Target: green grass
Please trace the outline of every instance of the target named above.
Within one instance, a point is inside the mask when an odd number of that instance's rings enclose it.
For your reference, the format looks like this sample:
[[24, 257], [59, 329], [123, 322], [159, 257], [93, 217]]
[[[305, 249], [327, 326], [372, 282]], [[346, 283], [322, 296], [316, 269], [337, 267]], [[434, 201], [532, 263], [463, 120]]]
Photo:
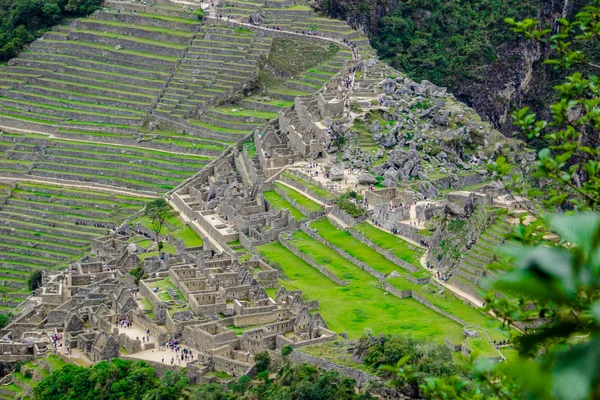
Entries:
[[[307, 300], [319, 300], [321, 307], [320, 312], [331, 329], [337, 332], [347, 332], [351, 338], [358, 338], [364, 334], [365, 329], [371, 329], [376, 335], [383, 332], [411, 334], [416, 337], [433, 339], [440, 344], [448, 334], [456, 335], [462, 332], [460, 325], [440, 315], [411, 299], [399, 299], [386, 293], [378, 287], [379, 283], [372, 277], [358, 268], [347, 264], [338, 268], [338, 262], [332, 262], [329, 266], [336, 269], [336, 273], [343, 274], [342, 268], [352, 268], [351, 273], [353, 277], [351, 284], [342, 287], [324, 277], [321, 273], [287, 250], [277, 242], [258, 247], [259, 252], [272, 263], [276, 262], [280, 264], [289, 281], [279, 283], [290, 290], [302, 289]], [[326, 247], [322, 245], [321, 254], [326, 255]], [[268, 294], [273, 295], [273, 290]]]
[[184, 244], [186, 248], [191, 247], [196, 247], [204, 245], [203, 239], [199, 237], [197, 233], [189, 226], [188, 226], [178, 231], [174, 232], [170, 234], [174, 239], [182, 239]]
[[317, 228], [318, 234], [333, 244], [359, 260], [369, 265], [377, 271], [388, 274], [394, 271], [403, 272], [401, 267], [387, 260], [385, 257], [354, 238], [346, 231], [338, 229], [325, 218], [311, 223], [311, 228]]
[[275, 187], [279, 189], [295, 201], [301, 206], [305, 208], [309, 212], [317, 212], [323, 210], [319, 204], [308, 198], [299, 192], [293, 189], [286, 185], [276, 182]]
[[286, 209], [290, 211], [291, 215], [297, 220], [305, 219], [304, 215], [276, 192], [274, 191], [265, 191], [264, 194], [265, 198], [274, 208], [278, 210], [282, 209]]
[[252, 130], [244, 130], [234, 129], [213, 125], [202, 121], [196, 120], [188, 120], [188, 122], [194, 125], [218, 132], [225, 133], [229, 133], [239, 135], [245, 135], [249, 134]]
[[286, 177], [299, 183], [312, 191], [319, 196], [323, 198], [333, 200], [338, 197], [314, 184], [301, 178], [287, 172], [282, 172], [284, 173], [280, 174]]
[[57, 370], [61, 368], [65, 363], [60, 357], [53, 355], [49, 355], [46, 360], [50, 365], [53, 369], [53, 370]]
[[139, 300], [142, 305], [145, 311], [146, 310], [153, 310], [153, 307], [149, 300], [145, 298], [142, 298]]
[[131, 28], [152, 32], [161, 34], [177, 36], [185, 37], [190, 38], [194, 36], [194, 32], [184, 31], [179, 31], [175, 30], [156, 27], [145, 25], [132, 24], [113, 21], [103, 20], [98, 20], [86, 18], [82, 18], [80, 22], [92, 23], [100, 25]]
[[417, 246], [411, 244], [392, 234], [377, 228], [367, 222], [356, 225], [354, 228], [370, 239], [378, 246], [393, 253], [393, 254], [410, 264], [419, 267], [421, 266], [419, 260], [423, 253]]
[[244, 117], [253, 117], [261, 119], [271, 119], [276, 118], [278, 114], [275, 112], [262, 111], [245, 109], [241, 107], [236, 106], [234, 107], [221, 107], [213, 109], [222, 114], [233, 116]]
[[158, 286], [159, 292], [159, 297], [162, 301], [161, 295], [165, 294], [168, 296], [168, 300], [171, 300], [171, 296], [165, 291], [168, 289], [174, 289], [178, 296], [178, 300], [183, 300], [184, 298], [181, 293], [170, 280], [168, 277], [164, 277], [162, 280], [148, 283], [148, 286], [151, 290]]

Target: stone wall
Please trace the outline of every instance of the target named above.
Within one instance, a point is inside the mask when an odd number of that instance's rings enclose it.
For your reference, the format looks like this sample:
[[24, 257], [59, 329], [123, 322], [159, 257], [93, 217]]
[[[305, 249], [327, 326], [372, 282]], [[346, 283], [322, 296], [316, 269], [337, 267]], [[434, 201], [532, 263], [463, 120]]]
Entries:
[[295, 255], [300, 258], [323, 274], [338, 285], [343, 286], [347, 285], [350, 282], [340, 279], [336, 276], [324, 266], [316, 262], [313, 258], [306, 254], [301, 252], [298, 248], [290, 244], [283, 234], [280, 234], [278, 238], [281, 244], [287, 249]]
[[289, 354], [288, 358], [292, 363], [299, 364], [311, 364], [326, 370], [333, 370], [338, 371], [341, 375], [355, 380], [358, 387], [362, 387], [370, 381], [375, 381], [380, 382], [380, 378], [366, 373], [366, 372], [349, 367], [344, 366], [331, 362], [319, 357], [312, 356], [297, 350], [295, 350]]
[[384, 256], [386, 259], [402, 268], [407, 271], [411, 272], [415, 272], [421, 269], [401, 259], [392, 253], [380, 247], [374, 243], [368, 238], [359, 232], [353, 229], [348, 229], [348, 232], [356, 239], [378, 253]]
[[301, 224], [300, 229], [312, 238], [322, 244], [332, 249], [339, 254], [348, 261], [356, 265], [363, 270], [373, 276], [377, 279], [381, 281], [385, 280], [385, 274], [379, 272], [374, 270], [373, 268], [350, 255], [343, 250], [329, 242], [313, 231], [304, 224]]
[[[334, 199], [325, 198], [319, 195], [311, 189], [300, 182], [289, 178], [282, 174], [277, 179], [285, 183], [289, 186], [293, 187], [308, 194], [316, 199], [321, 202], [328, 205], [334, 205]], [[294, 171], [289, 171], [289, 173], [298, 176], [303, 179], [305, 179]]]
[[275, 191], [282, 197], [298, 210], [310, 220], [318, 218], [325, 215], [326, 211], [324, 210], [313, 212], [308, 211], [307, 209], [299, 204], [293, 199], [280, 189], [274, 186]]
[[362, 222], [366, 220], [367, 216], [366, 214], [359, 217], [354, 217], [338, 207], [337, 205], [334, 205], [331, 212], [335, 217], [339, 219], [347, 225], [349, 226], [353, 226]]

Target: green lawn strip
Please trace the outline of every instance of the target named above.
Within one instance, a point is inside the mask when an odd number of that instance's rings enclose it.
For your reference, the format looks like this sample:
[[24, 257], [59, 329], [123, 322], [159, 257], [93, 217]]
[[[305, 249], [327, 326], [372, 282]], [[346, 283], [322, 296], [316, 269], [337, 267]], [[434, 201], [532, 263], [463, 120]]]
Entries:
[[153, 307], [149, 300], [146, 298], [142, 298], [139, 300], [142, 305], [144, 310], [153, 310]]
[[[65, 205], [61, 204], [54, 204], [54, 205], [67, 208], [74, 211], [80, 210], [91, 211], [105, 214], [107, 219], [110, 215], [112, 213], [108, 210], [102, 209], [98, 209], [94, 207], [88, 206]], [[28, 204], [35, 204], [43, 206], [48, 206], [50, 203], [46, 202], [16, 198], [14, 200], [25, 202]]]
[[[93, 158], [86, 158], [75, 156], [70, 156], [62, 154], [54, 154], [50, 151], [46, 154], [50, 154], [51, 156], [66, 160], [66, 162], [48, 161], [41, 161], [41, 163], [64, 165], [84, 167], [89, 170], [120, 172], [124, 172], [128, 175], [133, 174], [136, 176], [151, 178], [176, 179], [184, 179], [195, 173], [195, 171], [188, 171], [177, 169], [174, 164], [165, 164], [169, 167], [173, 167], [173, 169], [144, 164], [128, 163], [129, 167], [135, 167], [131, 170], [127, 170], [116, 167], [122, 166], [125, 161], [109, 160], [105, 161]], [[86, 161], [86, 160], [103, 165], [101, 167], [84, 164], [71, 163], [75, 160]], [[123, 155], [125, 159], [129, 159], [133, 161], [140, 158], [129, 155]], [[74, 149], [63, 149], [69, 151], [84, 153], [85, 151]], [[195, 164], [190, 165], [201, 169], [202, 167]], [[169, 176], [164, 176], [164, 174], [178, 175], [173, 177]], [[113, 152], [111, 155], [116, 156]]]
[[[101, 178], [108, 179], [112, 181], [138, 185], [151, 188], [165, 190], [171, 190], [176, 184], [156, 184], [140, 180], [128, 178], [123, 178], [112, 176], [107, 176], [101, 173], [96, 174], [73, 173], [60, 170], [56, 170], [43, 168], [36, 168], [32, 171], [34, 176], [36, 172], [43, 172], [53, 174], [67, 175], [78, 181], [92, 181]], [[107, 169], [99, 168], [94, 168], [99, 172], [107, 171]], [[176, 180], [176, 178], [170, 178], [167, 180]], [[73, 167], [82, 167], [78, 165], [73, 165]], [[92, 169], [94, 167], [85, 167], [88, 169]], [[68, 164], [56, 164], [59, 165], [70, 165]], [[87, 178], [89, 180], [83, 179], [80, 178]]]
[[[133, 91], [127, 91], [104, 87], [100, 86], [96, 86], [83, 83], [47, 78], [40, 78], [39, 81], [50, 82], [72, 86], [112, 92], [117, 93], [128, 95], [135, 94], [136, 96], [148, 98], [149, 101], [153, 100], [156, 96], [151, 94], [136, 91], [136, 86], [134, 85], [121, 84], [120, 82], [116, 82], [104, 80], [93, 80], [96, 82], [103, 82], [111, 84], [119, 85], [121, 87], [130, 87]], [[146, 104], [142, 103], [123, 99], [123, 101], [127, 101], [136, 104]], [[61, 76], [78, 77], [77, 75], [61, 74]], [[95, 95], [95, 97], [101, 98], [102, 96]]]
[[[44, 253], [44, 254], [49, 256], [52, 255], [58, 255], [67, 257], [73, 259], [71, 258], [76, 258], [79, 256], [68, 253], [65, 253], [60, 251], [54, 250], [42, 249], [38, 249], [34, 247], [19, 245], [11, 244], [9, 245], [12, 249], [21, 250], [32, 250]], [[53, 261], [53, 259], [45, 257], [38, 257], [40, 258], [44, 258], [48, 260], [49, 261]], [[25, 256], [29, 257], [28, 255]]]
[[[210, 157], [195, 155], [184, 155], [172, 153], [165, 151], [142, 148], [138, 147], [106, 144], [69, 140], [58, 140], [54, 140], [54, 142], [69, 145], [77, 144], [75, 145], [98, 147], [99, 151], [97, 152], [102, 152], [101, 149], [110, 148], [120, 151], [124, 150], [146, 154], [159, 156], [167, 158], [171, 158], [175, 157], [200, 160], [210, 160]], [[144, 158], [146, 155], [136, 155], [136, 157]], [[146, 157], [151, 161], [155, 158]], [[188, 164], [192, 166], [196, 164]], [[180, 164], [180, 161], [176, 162]]]
[[[88, 42], [78, 40], [72, 42], [78, 45], [95, 49], [103, 50], [111, 52], [117, 52], [123, 54], [142, 57], [150, 59], [155, 59], [165, 61], [173, 62], [173, 63], [177, 62], [178, 58], [177, 56], [167, 56], [150, 53], [146, 52], [131, 50], [124, 49], [120, 50], [116, 50], [113, 46], [109, 45], [105, 45]], [[44, 40], [45, 43], [58, 43], [62, 44], [65, 42], [63, 41]], [[107, 65], [113, 65], [108, 63], [107, 63]]]
[[[370, 239], [378, 246], [393, 253], [393, 254], [410, 264], [415, 266], [420, 267], [420, 259], [423, 254], [423, 250], [418, 249], [417, 247], [392, 234], [377, 228], [367, 222], [356, 225], [354, 228]], [[417, 248], [417, 250], [414, 250], [409, 247]]]
[[481, 332], [479, 336], [475, 338], [467, 338], [465, 343], [467, 347], [471, 349], [473, 353], [477, 356], [486, 357], [499, 357], [500, 355], [497, 350], [496, 351], [492, 343], [490, 343], [486, 335]]
[[[206, 157], [195, 159], [201, 163], [194, 163], [182, 162], [178, 160], [167, 160], [160, 158], [156, 158], [145, 156], [139, 154], [132, 154], [98, 151], [86, 149], [79, 149], [75, 147], [71, 147], [67, 148], [63, 147], [61, 148], [57, 148], [57, 150], [74, 153], [83, 153], [86, 155], [100, 155], [118, 157], [122, 159], [134, 161], [141, 161], [139, 160], [151, 161], [163, 164], [163, 166], [158, 166], [135, 163], [132, 165], [144, 169], [152, 169], [163, 172], [167, 172], [173, 174], [188, 175], [191, 171], [183, 171], [178, 167], [183, 166], [201, 169], [209, 159]], [[55, 154], [49, 153], [57, 157], [73, 159], [91, 159], [97, 162], [112, 164], [120, 161], [112, 160], [104, 160], [85, 157], [79, 157], [76, 155]], [[183, 159], [188, 157], [181, 156], [182, 160]], [[190, 161], [195, 158], [190, 157]]]
[[[340, 286], [325, 277], [318, 271], [294, 255], [277, 242], [258, 247], [259, 252], [271, 262], [276, 262], [281, 265], [284, 273], [291, 280], [279, 282], [289, 290], [303, 290], [306, 300], [319, 300], [321, 306], [319, 311], [331, 329], [337, 332], [347, 332], [351, 338], [359, 338], [367, 328], [376, 333], [403, 333], [422, 338], [429, 338], [441, 343], [448, 334], [460, 334], [462, 328], [458, 324], [430, 310], [412, 299], [399, 299], [378, 288], [378, 282], [368, 275], [363, 279], [354, 280], [348, 286]], [[360, 277], [362, 271], [357, 268], [355, 274]]]
[[32, 118], [16, 114], [12, 114], [4, 113], [2, 112], [2, 108], [0, 108], [0, 116], [22, 120], [31, 122], [44, 124], [51, 125], [58, 125], [58, 122], [54, 121], [37, 119], [38, 118]]
[[[132, 109], [128, 109], [120, 107], [110, 106], [93, 103], [74, 100], [69, 100], [53, 96], [43, 95], [36, 93], [29, 92], [21, 90], [13, 90], [12, 92], [56, 102], [67, 104], [98, 108], [107, 110], [118, 111], [127, 111], [134, 114], [143, 115], [146, 113], [142, 111]], [[108, 97], [97, 96], [100, 98], [109, 99], [107, 100], [115, 99]], [[38, 86], [38, 88], [47, 89], [42, 86]], [[90, 95], [87, 97], [93, 98], [94, 96]], [[72, 92], [72, 94], [80, 94], [78, 93]], [[138, 103], [141, 104], [146, 104], [144, 103]]]
[[288, 178], [297, 182], [308, 188], [321, 197], [332, 200], [336, 199], [338, 197], [312, 183], [294, 175], [287, 172], [283, 172], [282, 175]]
[[[159, 291], [159, 293], [166, 293], [167, 289], [173, 289], [176, 291], [179, 300], [183, 300], [184, 298], [182, 294], [181, 293], [170, 280], [168, 277], [164, 277], [162, 280], [148, 283], [149, 288], [152, 289], [158, 287]], [[169, 296], [169, 301], [171, 298], [171, 296]]]
[[[44, 262], [50, 262], [54, 263], [63, 262], [62, 260], [57, 260], [54, 258], [40, 257], [42, 256], [21, 255], [21, 254], [5, 251], [0, 251], [0, 256], [4, 255], [5, 256], [9, 255], [12, 256], [17, 256], [24, 259], [31, 260], [38, 260]], [[26, 261], [20, 262], [22, 261], [15, 261], [11, 260], [6, 262], [8, 262], [19, 265], [35, 266], [37, 269], [37, 265]], [[20, 279], [15, 279], [16, 281], [20, 281]]]
[[[48, 61], [44, 60], [44, 64], [55, 64], [58, 66], [66, 66], [70, 68], [94, 74], [102, 74], [123, 77], [131, 77], [131, 75], [109, 71], [99, 70], [100, 69], [87, 68], [79, 66], [71, 66], [69, 62]], [[114, 68], [115, 64], [108, 63], [94, 60], [88, 60], [82, 57], [60, 54], [46, 53], [36, 52], [37, 55], [41, 56], [45, 56], [48, 58], [56, 59], [58, 56], [62, 59], [85, 60], [88, 64], [110, 66]], [[136, 74], [140, 71], [145, 71], [160, 75], [164, 75], [165, 79], [169, 74], [168, 72], [160, 71], [154, 71], [150, 69], [146, 70], [146, 69], [130, 67], [122, 65], [116, 65], [119, 69], [130, 70], [130, 73], [138, 79], [147, 80], [157, 82], [163, 82], [163, 79], [154, 79], [146, 77], [138, 77]], [[95, 81], [101, 81], [103, 80], [98, 80], [94, 78]]]
[[[197, 148], [209, 150], [213, 150], [221, 152], [225, 150], [230, 144], [225, 144], [222, 146], [211, 144], [206, 144], [200, 141], [198, 142], [193, 142], [182, 140], [173, 139], [169, 137], [159, 137], [152, 140], [152, 143], [156, 143], [160, 144], [171, 145], [193, 149]], [[209, 156], [205, 158], [210, 159]]]
[[[27, 279], [28, 278], [30, 273], [27, 271], [16, 270], [12, 269], [4, 268], [0, 268], [0, 275], [6, 274], [10, 274], [19, 275], [24, 277], [24, 279]], [[20, 277], [15, 277], [18, 278]]]
[[[34, 243], [38, 245], [55, 246], [62, 249], [67, 250], [80, 250], [83, 246], [77, 246], [71, 245], [64, 243], [60, 243], [43, 240], [43, 234], [41, 234], [35, 239], [20, 236], [17, 234], [21, 231], [15, 229], [14, 236], [11, 236], [12, 239], [18, 240], [22, 242], [30, 243]], [[70, 254], [72, 253], [67, 253]]]
[[346, 260], [334, 251], [313, 239], [305, 233], [301, 231], [297, 231], [294, 235], [294, 240], [290, 241], [289, 243], [305, 254], [310, 257], [318, 263], [324, 266], [336, 276], [342, 280], [355, 281], [361, 279], [372, 279], [356, 266]]
[[[55, 190], [60, 189], [62, 193], [69, 194], [80, 194], [85, 195], [81, 197], [83, 197], [92, 193], [95, 195], [102, 195], [108, 198], [113, 199], [117, 199], [122, 200], [126, 202], [130, 202], [139, 203], [145, 201], [142, 199], [137, 197], [120, 194], [107, 194], [103, 192], [96, 192], [92, 190], [83, 190], [75, 188], [71, 188], [49, 185], [35, 183], [23, 182], [18, 182], [18, 190], [25, 190], [36, 193], [40, 193], [39, 190]], [[100, 199], [94, 198], [94, 202]]]
[[[102, 204], [108, 206], [108, 208], [99, 210], [105, 210], [109, 212], [115, 207], [126, 208], [131, 208], [138, 207], [143, 200], [139, 199], [133, 204], [130, 203], [131, 200], [125, 203], [121, 203], [110, 199], [102, 199], [94, 197], [93, 199], [88, 199], [81, 197], [77, 197], [69, 196], [70, 191], [64, 189], [63, 188], [59, 194], [54, 193], [40, 192], [33, 188], [30, 190], [23, 190], [28, 187], [19, 183], [19, 187], [13, 190], [13, 193], [18, 194], [20, 193], [25, 194], [32, 194], [36, 196], [57, 199], [61, 199], [84, 202], [91, 203], [98, 205]], [[90, 209], [96, 210], [99, 208], [93, 207]]]
[[183, 242], [186, 248], [193, 247], [202, 246], [204, 242], [193, 229], [189, 225], [181, 230], [170, 233], [170, 235], [175, 239], [181, 239]]
[[[71, 241], [76, 242], [80, 244], [80, 246], [73, 246], [62, 243], [46, 242], [50, 244], [55, 244], [62, 247], [79, 248], [86, 247], [90, 244], [88, 240], [74, 238], [70, 238], [66, 236], [62, 236], [38, 231], [18, 228], [14, 228], [10, 226], [4, 226], [0, 225], [0, 228], [9, 229], [14, 229], [15, 235], [19, 236], [19, 233], [24, 234], [28, 234], [37, 236], [41, 239], [49, 238], [62, 239]], [[52, 228], [53, 233], [58, 229]], [[20, 222], [24, 224], [26, 222]]]
[[234, 106], [232, 107], [218, 107], [213, 110], [217, 112], [223, 114], [232, 116], [245, 117], [252, 117], [269, 120], [277, 117], [278, 113], [265, 111], [253, 110], [246, 109], [240, 106]]
[[181, 31], [157, 27], [146, 25], [133, 24], [121, 22], [104, 20], [100, 20], [85, 18], [80, 19], [81, 22], [92, 23], [100, 25], [105, 25], [109, 26], [131, 28], [156, 33], [177, 36], [191, 38], [196, 34], [194, 32], [186, 31]]
[[169, 16], [157, 14], [147, 13], [138, 12], [136, 16], [139, 16], [156, 20], [160, 20], [164, 21], [180, 23], [194, 25], [199, 24], [200, 20], [189, 19]]
[[[83, 214], [79, 214], [71, 212], [58, 211], [50, 210], [36, 210], [47, 214], [65, 216], [75, 218], [79, 218], [88, 220], [92, 220], [100, 222], [107, 222], [111, 220], [104, 218], [95, 217], [91, 218]], [[22, 214], [27, 215], [30, 209], [26, 207], [19, 206], [13, 205], [8, 205], [12, 208], [19, 210]], [[48, 221], [49, 216], [45, 216], [44, 219]], [[40, 219], [43, 217], [39, 217]]]
[[[38, 264], [34, 264], [30, 262], [21, 261], [10, 260], [4, 262], [7, 263], [11, 265], [16, 265], [24, 267], [28, 267], [34, 269], [41, 269], [48, 268], [47, 266], [43, 266]], [[11, 256], [18, 255], [14, 253], [4, 252], [0, 251], [0, 255], [13, 255]], [[21, 257], [26, 257], [28, 259], [38, 259], [37, 257], [33, 256], [23, 256]], [[56, 261], [54, 260], [41, 260], [44, 261]], [[17, 281], [22, 281], [19, 279], [17, 279]]]
[[249, 134], [252, 130], [242, 130], [234, 129], [213, 125], [202, 121], [196, 120], [187, 120], [190, 124], [201, 127], [218, 132], [225, 133], [229, 133], [239, 135], [245, 135]]
[[[54, 106], [47, 104], [38, 103], [33, 101], [16, 99], [0, 96], [0, 100], [9, 101], [13, 103], [21, 104], [36, 107], [58, 111], [68, 112], [76, 114], [80, 114], [85, 116], [90, 115], [98, 116], [115, 118], [120, 119], [129, 119], [136, 118], [133, 116], [117, 116], [110, 114], [98, 112], [86, 111], [80, 110], [64, 107], [58, 106]], [[23, 92], [29, 95], [32, 93], [27, 92]]]
[[334, 226], [325, 218], [311, 223], [311, 228], [317, 228], [318, 234], [334, 245], [340, 248], [359, 260], [369, 265], [377, 271], [388, 274], [394, 271], [401, 272], [405, 272], [401, 267], [387, 260], [384, 256], [373, 250], [353, 237], [346, 231], [338, 229]]
[[275, 187], [279, 189], [300, 205], [310, 212], [315, 212], [323, 210], [320, 205], [302, 194], [286, 185], [276, 182]]
[[76, 32], [88, 34], [119, 40], [125, 40], [140, 43], [157, 46], [182, 50], [186, 49], [187, 45], [182, 44], [160, 41], [144, 38], [126, 35], [114, 33], [95, 31], [94, 30], [76, 29]]

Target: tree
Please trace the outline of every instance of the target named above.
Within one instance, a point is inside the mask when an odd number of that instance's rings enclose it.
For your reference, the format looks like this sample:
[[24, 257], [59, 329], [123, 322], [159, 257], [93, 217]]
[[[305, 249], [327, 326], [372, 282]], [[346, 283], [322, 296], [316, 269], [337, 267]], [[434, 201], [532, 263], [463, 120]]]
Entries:
[[146, 204], [144, 215], [150, 218], [152, 225], [152, 229], [155, 234], [156, 241], [160, 252], [162, 248], [162, 244], [160, 241], [160, 233], [163, 227], [166, 220], [177, 215], [177, 212], [172, 209], [168, 203], [164, 198], [158, 198]]
[[256, 364], [255, 366], [257, 375], [258, 374], [262, 373], [260, 372], [268, 371], [269, 368], [271, 363], [271, 359], [268, 353], [269, 352], [264, 351], [259, 353], [254, 356], [254, 360]]
[[28, 287], [30, 291], [34, 291], [41, 286], [42, 286], [42, 271], [40, 270], [34, 270], [36, 271], [32, 272], [28, 280]]

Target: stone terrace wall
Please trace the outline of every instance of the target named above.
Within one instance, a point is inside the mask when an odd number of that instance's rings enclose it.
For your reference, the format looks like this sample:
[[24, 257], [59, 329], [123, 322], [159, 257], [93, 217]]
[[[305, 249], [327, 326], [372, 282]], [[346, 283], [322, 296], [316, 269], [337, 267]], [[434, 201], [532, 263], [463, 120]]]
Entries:
[[325, 215], [327, 211], [323, 210], [314, 212], [310, 212], [304, 207], [299, 204], [293, 199], [280, 189], [276, 187], [274, 187], [275, 192], [277, 193], [286, 200], [303, 214], [310, 220], [318, 218]]
[[312, 356], [297, 350], [295, 350], [288, 356], [290, 361], [296, 364], [312, 364], [326, 370], [333, 370], [338, 371], [341, 375], [353, 379], [357, 382], [357, 386], [361, 387], [371, 381], [381, 381], [378, 377], [371, 375], [359, 370], [334, 363], [321, 358]]
[[368, 238], [359, 232], [353, 229], [348, 229], [349, 232], [353, 237], [373, 250], [381, 254], [388, 260], [397, 265], [410, 272], [415, 272], [419, 270], [419, 268], [412, 265], [401, 259], [392, 253], [380, 247], [374, 243]]
[[[295, 180], [289, 178], [282, 174], [277, 179], [285, 183], [289, 186], [291, 186], [299, 190], [303, 191], [307, 193], [321, 202], [328, 205], [334, 205], [335, 200], [322, 197], [315, 192], [311, 189], [299, 182]], [[293, 175], [298, 175], [297, 173]], [[292, 171], [289, 172], [292, 173]]]
[[359, 217], [353, 217], [349, 214], [335, 205], [333, 208], [331, 213], [336, 217], [349, 226], [353, 226], [362, 222], [366, 220], [368, 215], [364, 215]]
[[341, 286], [347, 285], [350, 282], [340, 279], [336, 276], [324, 266], [318, 263], [311, 257], [306, 254], [302, 253], [299, 249], [289, 243], [289, 241], [285, 238], [283, 234], [280, 234], [278, 238], [281, 244], [287, 249], [294, 254], [319, 271], [324, 275], [337, 284]]
[[301, 224], [300, 229], [312, 238], [322, 244], [332, 249], [339, 254], [348, 261], [356, 265], [363, 270], [373, 276], [380, 281], [384, 281], [386, 276], [384, 274], [374, 270], [373, 268], [350, 255], [343, 250], [332, 244], [314, 232], [304, 224]]

